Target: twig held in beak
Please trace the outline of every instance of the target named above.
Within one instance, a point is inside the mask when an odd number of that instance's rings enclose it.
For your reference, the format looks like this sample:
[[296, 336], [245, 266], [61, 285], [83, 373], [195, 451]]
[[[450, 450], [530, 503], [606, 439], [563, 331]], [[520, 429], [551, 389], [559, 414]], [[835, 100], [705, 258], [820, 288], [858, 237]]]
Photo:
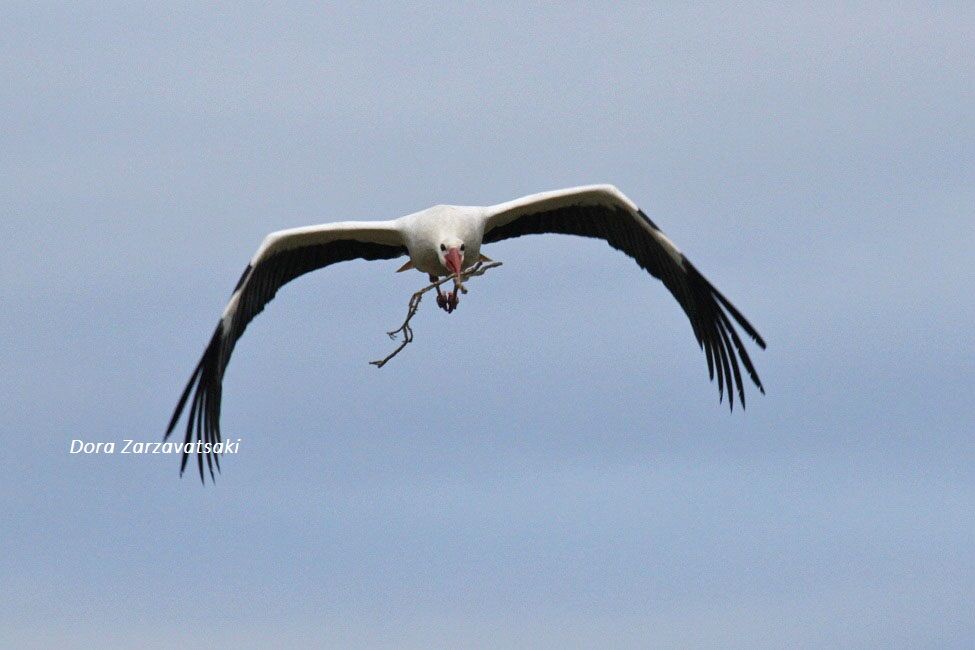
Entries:
[[398, 335], [402, 333], [402, 339], [398, 347], [382, 359], [368, 362], [378, 368], [382, 367], [394, 357], [413, 340], [413, 331], [410, 325], [410, 321], [417, 313], [423, 294], [440, 286], [450, 281], [454, 282], [455, 290], [466, 295], [468, 291], [463, 283], [470, 278], [483, 275], [487, 270], [501, 266], [501, 262], [492, 261], [486, 264], [479, 260], [475, 265], [457, 275], [446, 276], [413, 293], [408, 304], [408, 310], [406, 318], [400, 327], [386, 333], [394, 341]]

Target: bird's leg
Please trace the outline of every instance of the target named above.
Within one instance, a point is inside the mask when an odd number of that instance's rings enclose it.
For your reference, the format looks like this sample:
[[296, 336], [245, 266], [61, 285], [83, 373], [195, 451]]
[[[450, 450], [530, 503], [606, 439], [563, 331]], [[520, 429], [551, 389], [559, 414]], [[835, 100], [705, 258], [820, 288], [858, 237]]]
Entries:
[[[439, 285], [435, 287], [437, 295], [436, 299], [438, 307], [449, 313], [452, 310], [448, 308], [448, 297], [441, 289]], [[431, 274], [429, 277], [431, 283], [436, 283], [440, 279], [436, 276]]]
[[456, 309], [459, 303], [459, 287], [461, 286], [455, 279], [455, 287], [446, 297], [446, 311], [449, 313]]

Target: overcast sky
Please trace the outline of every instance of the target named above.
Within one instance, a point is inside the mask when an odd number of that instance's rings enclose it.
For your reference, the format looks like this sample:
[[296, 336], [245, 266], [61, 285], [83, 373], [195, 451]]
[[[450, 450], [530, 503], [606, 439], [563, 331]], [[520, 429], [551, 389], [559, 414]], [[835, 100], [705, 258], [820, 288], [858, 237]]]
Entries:
[[[975, 400], [975, 255], [975, 11], [970, 3], [773, 6], [547, 6], [495, 3], [457, 8], [373, 5], [352, 10], [297, 3], [282, 6], [101, 3], [67, 7], [5, 2], [0, 10], [0, 445], [0, 645], [7, 647], [205, 647], [211, 644], [353, 647], [966, 647], [975, 636]], [[425, 282], [419, 274], [393, 274], [402, 260], [349, 263], [301, 278], [283, 289], [238, 344], [224, 383], [223, 431], [242, 443], [213, 486], [179, 474], [176, 456], [69, 455], [70, 441], [157, 440], [243, 266], [269, 231], [331, 220], [392, 218], [438, 203], [491, 204], [547, 188], [613, 182], [644, 209], [765, 336], [769, 350], [752, 354], [769, 394], [751, 393], [744, 413], [721, 405], [686, 318], [665, 288], [602, 242], [555, 236], [505, 241], [484, 250], [505, 265], [473, 281], [457, 312], [448, 316], [426, 302], [415, 322], [416, 342], [381, 371], [367, 364], [392, 349], [384, 332], [401, 322], [409, 294]]]

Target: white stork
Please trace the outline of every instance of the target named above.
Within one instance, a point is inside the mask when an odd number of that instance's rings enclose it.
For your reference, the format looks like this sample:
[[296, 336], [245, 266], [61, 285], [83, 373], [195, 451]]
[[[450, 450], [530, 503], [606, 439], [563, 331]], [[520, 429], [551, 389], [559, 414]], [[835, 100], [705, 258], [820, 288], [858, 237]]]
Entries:
[[[241, 275], [210, 341], [177, 404], [165, 436], [171, 435], [192, 393], [184, 442], [195, 443], [200, 479], [204, 479], [204, 457], [212, 478], [215, 465], [219, 471], [219, 455], [201, 450], [207, 442], [211, 450], [221, 439], [219, 422], [223, 376], [235, 345], [250, 321], [263, 310], [281, 286], [306, 273], [340, 262], [356, 259], [379, 260], [409, 255], [409, 260], [399, 271], [415, 268], [435, 279], [460, 273], [482, 260], [481, 245], [524, 235], [552, 233], [598, 238], [635, 260], [637, 264], [664, 283], [687, 314], [699, 345], [705, 352], [711, 380], [717, 374], [720, 401], [727, 387], [729, 406], [733, 409], [735, 388], [743, 407], [746, 399], [738, 359], [762, 394], [764, 389], [731, 318], [764, 350], [766, 343], [739, 311], [702, 275], [659, 228], [636, 205], [613, 185], [592, 185], [540, 193], [488, 207], [440, 205], [390, 221], [348, 221], [278, 231], [267, 236]], [[449, 313], [458, 306], [457, 290], [443, 295], [438, 286], [438, 305]], [[181, 468], [184, 472], [192, 445], [185, 443]]]

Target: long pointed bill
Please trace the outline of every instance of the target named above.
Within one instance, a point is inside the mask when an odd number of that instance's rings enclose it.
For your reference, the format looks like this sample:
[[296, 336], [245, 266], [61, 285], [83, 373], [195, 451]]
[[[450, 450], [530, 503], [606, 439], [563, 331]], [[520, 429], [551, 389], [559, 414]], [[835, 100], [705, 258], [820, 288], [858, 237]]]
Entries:
[[449, 249], [445, 255], [445, 265], [450, 272], [458, 279], [462, 269], [462, 256], [457, 246]]

